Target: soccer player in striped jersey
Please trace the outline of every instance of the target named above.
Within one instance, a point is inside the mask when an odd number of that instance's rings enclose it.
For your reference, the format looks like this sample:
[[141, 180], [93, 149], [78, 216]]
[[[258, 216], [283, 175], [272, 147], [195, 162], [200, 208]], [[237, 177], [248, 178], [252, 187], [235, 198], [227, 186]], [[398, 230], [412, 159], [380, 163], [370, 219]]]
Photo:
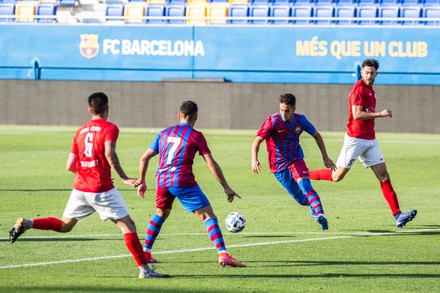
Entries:
[[107, 120], [109, 113], [108, 97], [105, 93], [99, 92], [88, 96], [88, 111], [93, 118], [77, 130], [75, 135], [67, 162], [67, 170], [75, 174], [73, 189], [61, 219], [53, 217], [27, 219], [22, 217], [18, 218], [14, 226], [9, 232], [9, 239], [13, 243], [28, 229], [50, 230], [62, 233], [70, 232], [78, 221], [97, 212], [102, 220], [110, 220], [116, 224], [123, 234], [125, 243], [140, 269], [139, 278], [163, 278], [168, 276], [154, 271], [149, 267], [136, 231], [136, 226], [130, 216], [126, 203], [118, 190], [114, 187], [111, 172], [112, 167], [124, 184], [136, 187], [140, 184], [140, 180], [128, 177], [123, 170], [116, 153], [116, 143], [119, 133], [118, 127]]
[[192, 168], [194, 158], [197, 152], [203, 157], [213, 175], [222, 186], [229, 202], [233, 201], [235, 197], [241, 198], [235, 191], [230, 188], [218, 163], [214, 160], [203, 134], [194, 129], [198, 113], [198, 108], [196, 103], [192, 101], [186, 101], [181, 104], [178, 114], [179, 123], [163, 130], [159, 133], [140, 159], [139, 174], [141, 183], [138, 189], [138, 195], [143, 198], [147, 189], [146, 180], [146, 174], [150, 159], [159, 154], [158, 169], [156, 173], [156, 213], [150, 220], [145, 239], [144, 250], [149, 262], [158, 262], [151, 255], [152, 247], [166, 219], [170, 215], [173, 203], [176, 197], [180, 202], [187, 212], [192, 212], [203, 221], [209, 237], [216, 247], [219, 257], [220, 266], [244, 267], [246, 265], [233, 257], [227, 251], [218, 221], [208, 199], [195, 180]]
[[264, 141], [266, 141], [270, 170], [281, 184], [288, 192], [300, 205], [309, 206], [312, 216], [321, 226], [322, 230], [328, 230], [328, 221], [325, 216], [321, 201], [319, 196], [312, 186], [309, 177], [308, 169], [304, 160], [304, 156], [303, 151], [299, 143], [300, 136], [304, 131], [311, 135], [315, 140], [322, 155], [325, 166], [332, 169], [336, 167], [331, 159], [328, 157], [323, 138], [320, 134], [304, 115], [294, 113], [296, 109], [296, 98], [293, 94], [287, 93], [280, 96], [279, 100], [280, 104], [280, 111], [266, 118], [266, 119], [260, 128], [252, 145], [252, 170], [256, 173], [260, 173], [261, 167], [258, 157], [260, 144]]
[[409, 212], [402, 213], [400, 209], [398, 199], [391, 183], [390, 176], [387, 170], [386, 164], [375, 137], [375, 119], [379, 118], [392, 117], [392, 112], [388, 108], [376, 113], [376, 96], [372, 86], [378, 73], [379, 63], [376, 59], [367, 59], [363, 61], [361, 71], [361, 79], [354, 84], [348, 96], [348, 101], [349, 115], [347, 125], [347, 131], [344, 139], [344, 143], [337, 162], [337, 170], [326, 169], [310, 170], [310, 177], [314, 180], [325, 180], [337, 182], [341, 181], [345, 176], [358, 158], [363, 164], [365, 168], [370, 167], [379, 181], [382, 193], [390, 208], [398, 228], [402, 228], [410, 221], [415, 218], [418, 210], [413, 210]]

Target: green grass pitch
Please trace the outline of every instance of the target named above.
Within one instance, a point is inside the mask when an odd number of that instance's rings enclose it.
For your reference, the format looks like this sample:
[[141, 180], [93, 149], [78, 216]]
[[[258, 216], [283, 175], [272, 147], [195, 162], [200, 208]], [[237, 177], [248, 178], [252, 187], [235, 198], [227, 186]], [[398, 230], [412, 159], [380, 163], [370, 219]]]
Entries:
[[[31, 217], [61, 216], [71, 191], [73, 175], [64, 169], [75, 128], [1, 125], [0, 130], [0, 292], [362, 292], [440, 292], [440, 179], [440, 135], [380, 133], [378, 139], [403, 211], [418, 209], [418, 216], [403, 229], [398, 229], [371, 170], [365, 170], [358, 161], [343, 182], [336, 183], [313, 181], [313, 185], [320, 195], [330, 226], [328, 231], [322, 232], [310, 216], [308, 208], [298, 205], [278, 183], [269, 171], [264, 143], [259, 154], [264, 169], [257, 175], [251, 171], [251, 145], [256, 131], [204, 130], [214, 157], [221, 166], [231, 186], [243, 198], [231, 204], [201, 158], [196, 158], [194, 170], [198, 182], [209, 198], [223, 230], [226, 245], [231, 254], [247, 264], [247, 268], [222, 268], [218, 266], [216, 252], [207, 236], [202, 223], [192, 214], [186, 214], [178, 201], [155, 244], [153, 256], [159, 259], [158, 271], [172, 275], [170, 279], [137, 279], [138, 269], [126, 248], [117, 226], [110, 222], [101, 222], [96, 214], [79, 222], [71, 233], [65, 234], [34, 230], [27, 231], [15, 244], [8, 243], [8, 231], [19, 216]], [[117, 151], [123, 167], [129, 176], [137, 177], [138, 160], [155, 135], [151, 129], [133, 129], [121, 128]], [[155, 160], [150, 166], [148, 181], [149, 189], [144, 200], [138, 198], [134, 190], [115, 180], [115, 184], [126, 200], [142, 241], [148, 222], [154, 211], [154, 184]], [[309, 169], [322, 167], [321, 156], [312, 138], [305, 133], [301, 140]], [[248, 225], [242, 233], [234, 234], [227, 232], [223, 223], [226, 215], [233, 211], [240, 211], [246, 216]], [[336, 161], [343, 140], [343, 132], [323, 132], [330, 156]]]

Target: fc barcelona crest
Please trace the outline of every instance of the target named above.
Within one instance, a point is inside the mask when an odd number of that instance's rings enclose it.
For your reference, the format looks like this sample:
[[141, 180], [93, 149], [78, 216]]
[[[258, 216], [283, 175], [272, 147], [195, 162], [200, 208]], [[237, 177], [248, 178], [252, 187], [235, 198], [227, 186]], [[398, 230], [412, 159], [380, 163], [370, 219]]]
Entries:
[[98, 41], [99, 35], [93, 34], [81, 34], [80, 37], [81, 41], [79, 47], [81, 55], [89, 59], [93, 58], [97, 56], [99, 51], [99, 43]]

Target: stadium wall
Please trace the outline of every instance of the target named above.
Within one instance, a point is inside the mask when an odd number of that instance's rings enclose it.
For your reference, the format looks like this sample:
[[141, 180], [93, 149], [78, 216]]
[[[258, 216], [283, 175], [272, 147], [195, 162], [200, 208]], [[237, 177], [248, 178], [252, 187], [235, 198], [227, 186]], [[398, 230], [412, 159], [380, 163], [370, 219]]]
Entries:
[[[347, 97], [351, 84], [340, 85], [332, 84], [231, 83], [205, 79], [201, 81], [131, 82], [46, 81], [42, 80], [0, 80], [0, 124], [43, 125], [80, 125], [90, 118], [86, 110], [86, 100], [89, 94], [96, 91], [105, 91], [111, 99], [110, 120], [123, 127], [161, 128], [177, 122], [177, 108], [183, 100], [191, 99], [199, 104], [200, 113], [197, 127], [202, 128], [225, 129], [258, 129], [266, 116], [278, 111], [278, 95], [289, 91], [297, 96], [297, 112], [305, 114], [320, 131], [344, 131], [347, 117]], [[377, 109], [390, 108], [393, 112], [393, 118], [377, 119], [377, 131], [412, 133], [440, 133], [440, 117], [438, 113], [440, 106], [440, 86], [375, 85], [378, 100]]]

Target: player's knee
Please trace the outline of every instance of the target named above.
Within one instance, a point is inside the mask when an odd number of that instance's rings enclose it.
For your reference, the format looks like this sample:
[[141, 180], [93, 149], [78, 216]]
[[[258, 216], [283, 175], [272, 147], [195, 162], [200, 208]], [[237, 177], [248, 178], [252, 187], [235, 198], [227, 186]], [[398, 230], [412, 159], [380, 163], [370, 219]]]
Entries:
[[300, 183], [298, 183], [302, 191], [306, 194], [311, 191], [313, 190], [313, 188], [311, 184], [311, 182], [309, 178], [303, 178], [303, 179], [298, 182]]

